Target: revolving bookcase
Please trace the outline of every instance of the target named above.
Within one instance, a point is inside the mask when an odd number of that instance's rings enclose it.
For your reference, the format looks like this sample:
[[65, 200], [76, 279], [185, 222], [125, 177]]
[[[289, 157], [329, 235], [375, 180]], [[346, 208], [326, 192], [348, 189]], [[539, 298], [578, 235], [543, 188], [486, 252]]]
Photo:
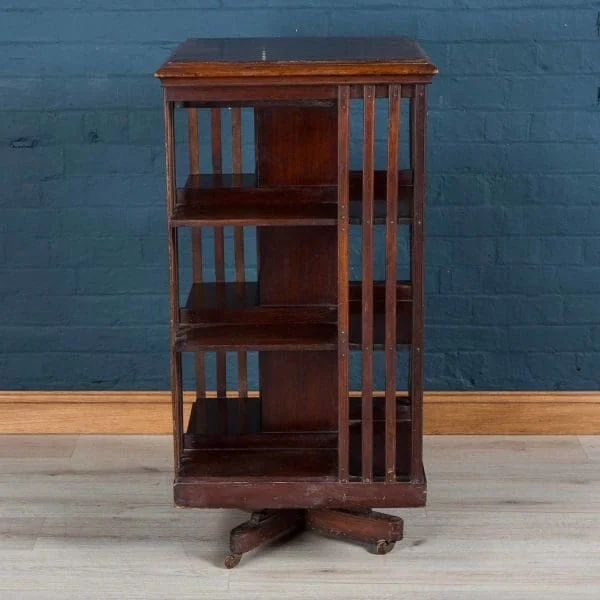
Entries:
[[[181, 44], [156, 73], [163, 86], [164, 100], [170, 300], [170, 349], [175, 461], [174, 495], [176, 506], [244, 509], [252, 512], [250, 520], [232, 530], [226, 566], [236, 566], [243, 553], [284, 534], [304, 528], [365, 543], [377, 553], [387, 553], [402, 536], [403, 520], [371, 509], [422, 506], [427, 496], [422, 462], [423, 266], [423, 215], [425, 176], [426, 87], [437, 71], [415, 41], [405, 38], [242, 38], [238, 39], [192, 39]], [[195, 372], [195, 401], [188, 416], [183, 403], [182, 362], [187, 354]], [[398, 389], [399, 354], [407, 358], [404, 389]], [[374, 368], [380, 359], [385, 383], [376, 391]], [[359, 389], [352, 391], [350, 375], [360, 370]], [[179, 257], [185, 245], [184, 235], [190, 236], [187, 255]], [[407, 252], [398, 252], [405, 238]], [[398, 278], [404, 266], [408, 276]]]

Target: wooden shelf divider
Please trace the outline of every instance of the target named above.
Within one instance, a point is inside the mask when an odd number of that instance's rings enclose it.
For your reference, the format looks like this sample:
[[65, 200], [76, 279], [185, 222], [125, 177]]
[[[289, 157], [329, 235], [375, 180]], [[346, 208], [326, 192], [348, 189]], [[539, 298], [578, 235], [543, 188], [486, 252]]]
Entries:
[[[169, 223], [174, 227], [191, 227], [232, 225], [275, 226], [296, 226], [307, 225], [324, 226], [337, 224], [337, 185], [312, 185], [258, 186], [256, 176], [252, 174], [216, 174], [190, 175], [185, 187], [177, 189], [177, 199]], [[397, 223], [410, 223], [410, 208], [413, 191], [411, 171], [399, 171], [398, 176], [398, 202]], [[362, 171], [351, 171], [349, 175], [349, 222], [354, 225], [362, 222]], [[386, 212], [386, 171], [375, 171], [373, 179], [374, 201], [374, 224], [384, 224]]]

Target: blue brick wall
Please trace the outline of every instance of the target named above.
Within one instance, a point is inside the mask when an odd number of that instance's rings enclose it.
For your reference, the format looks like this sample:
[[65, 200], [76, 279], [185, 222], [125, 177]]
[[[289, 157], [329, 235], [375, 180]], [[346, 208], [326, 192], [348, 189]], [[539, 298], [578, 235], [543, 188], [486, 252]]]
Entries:
[[0, 369], [0, 388], [116, 389], [167, 388], [167, 286], [160, 88], [151, 74], [177, 42], [191, 36], [406, 34], [420, 39], [442, 72], [430, 89], [429, 182], [427, 217], [427, 388], [432, 389], [598, 389], [600, 357], [600, 74], [599, 2], [580, 0], [157, 0], [0, 0]]

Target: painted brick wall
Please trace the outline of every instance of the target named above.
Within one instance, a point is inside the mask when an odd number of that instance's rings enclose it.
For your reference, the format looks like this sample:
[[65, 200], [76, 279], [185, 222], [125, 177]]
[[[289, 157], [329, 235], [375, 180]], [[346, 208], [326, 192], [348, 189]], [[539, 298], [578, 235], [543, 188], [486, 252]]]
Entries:
[[427, 386], [431, 389], [597, 389], [600, 370], [600, 3], [579, 0], [54, 0], [0, 0], [0, 388], [118, 389], [167, 387], [167, 284], [160, 88], [151, 73], [178, 41], [190, 36], [405, 34], [419, 38], [442, 72], [430, 90], [429, 183], [427, 218]]

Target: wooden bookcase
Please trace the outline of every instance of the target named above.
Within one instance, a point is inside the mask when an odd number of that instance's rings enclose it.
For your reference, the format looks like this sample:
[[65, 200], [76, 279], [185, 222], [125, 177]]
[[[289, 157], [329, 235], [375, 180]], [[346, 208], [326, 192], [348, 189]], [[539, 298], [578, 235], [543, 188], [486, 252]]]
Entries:
[[[422, 464], [423, 222], [425, 159], [426, 86], [437, 71], [415, 41], [405, 38], [192, 39], [182, 43], [156, 73], [164, 88], [164, 98], [171, 339], [170, 346], [175, 462], [174, 502], [183, 507], [225, 507], [254, 511], [250, 520], [231, 532], [231, 551], [225, 565], [236, 566], [243, 553], [284, 533], [303, 528], [362, 541], [379, 553], [388, 552], [402, 535], [402, 519], [376, 512], [372, 508], [421, 506], [426, 502], [426, 482]], [[182, 354], [191, 353], [195, 374], [196, 399], [189, 422], [184, 424], [182, 394]], [[398, 242], [404, 229], [409, 250], [408, 277], [399, 281]], [[350, 232], [356, 230], [360, 239], [358, 277], [351, 278]], [[354, 352], [361, 369], [361, 393], [350, 394], [349, 367]], [[181, 234], [191, 236], [191, 264], [184, 279], [180, 262]], [[248, 353], [258, 353], [258, 390], [248, 391]], [[397, 390], [397, 354], [408, 355], [407, 389]], [[379, 352], [384, 366], [385, 390], [374, 390], [374, 356]], [[351, 138], [350, 115], [356, 111], [363, 113], [359, 141]], [[218, 398], [206, 397], [206, 370], [210, 361]], [[236, 391], [228, 388], [228, 359], [235, 358]], [[255, 167], [244, 173], [242, 153], [253, 149]], [[176, 150], [187, 143], [187, 159], [176, 166]], [[383, 168], [376, 165], [376, 140], [381, 143]], [[249, 140], [242, 126], [249, 116], [254, 133]], [[383, 277], [378, 279], [373, 268], [383, 258]], [[383, 257], [377, 257], [376, 244], [384, 239]], [[207, 260], [206, 243], [212, 244], [212, 262]], [[254, 255], [257, 269], [245, 268]], [[212, 166], [201, 170], [201, 156]], [[356, 153], [359, 169], [350, 168]]]

